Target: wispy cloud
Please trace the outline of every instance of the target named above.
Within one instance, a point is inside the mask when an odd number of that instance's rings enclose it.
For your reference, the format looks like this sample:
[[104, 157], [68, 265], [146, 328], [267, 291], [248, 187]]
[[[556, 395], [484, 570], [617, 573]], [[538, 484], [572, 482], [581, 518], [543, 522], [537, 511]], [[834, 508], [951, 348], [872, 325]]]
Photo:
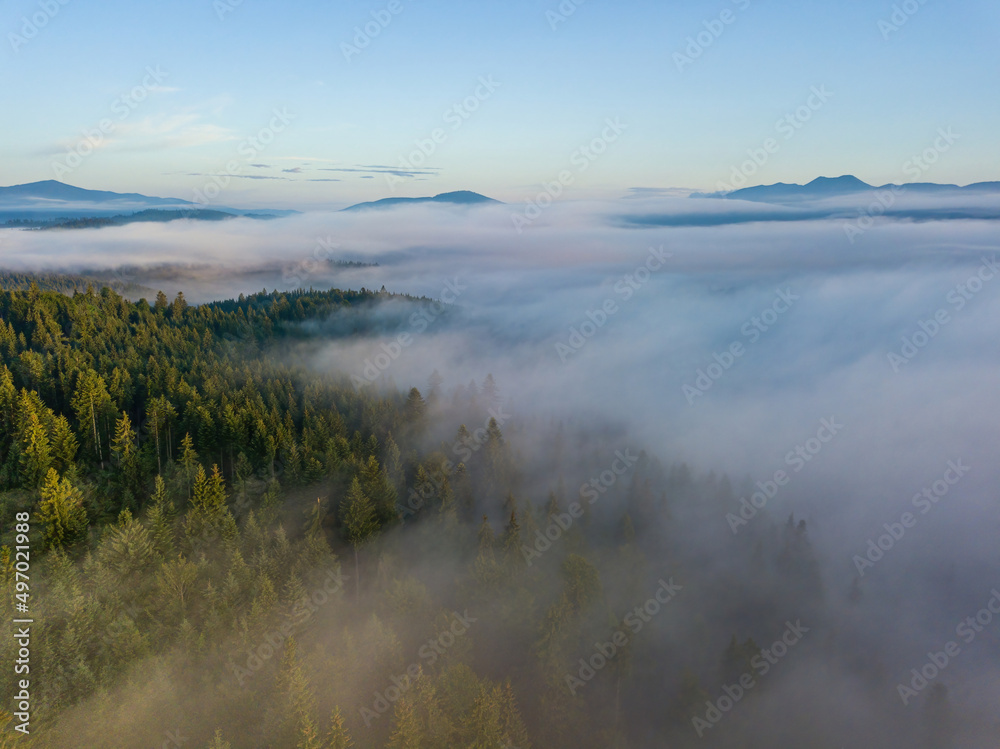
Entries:
[[236, 174], [220, 175], [209, 173], [191, 172], [186, 174], [189, 176], [204, 177], [223, 176], [230, 177], [234, 179], [265, 180], [274, 180], [289, 181], [289, 178], [280, 176], [262, 175], [244, 175]]
[[403, 177], [413, 177], [421, 175], [428, 175], [435, 176], [440, 173], [440, 168], [427, 168], [420, 170], [406, 170], [380, 165], [370, 166], [358, 165], [354, 167], [328, 167], [318, 169], [321, 171], [328, 171], [348, 173], [356, 173], [373, 175], [380, 174], [388, 174]]

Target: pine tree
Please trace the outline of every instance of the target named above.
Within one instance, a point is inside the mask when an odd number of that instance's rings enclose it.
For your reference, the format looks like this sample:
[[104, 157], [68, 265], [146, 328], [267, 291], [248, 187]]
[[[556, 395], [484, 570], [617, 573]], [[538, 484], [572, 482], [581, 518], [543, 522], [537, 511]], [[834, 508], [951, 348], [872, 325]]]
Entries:
[[412, 424], [419, 424], [426, 413], [426, 404], [420, 392], [417, 388], [411, 388], [408, 395], [404, 411], [406, 420]]
[[296, 749], [321, 749], [319, 734], [314, 717], [316, 699], [297, 656], [297, 645], [294, 638], [289, 638], [285, 646], [280, 672], [278, 676], [278, 687], [284, 694], [284, 698], [287, 706], [286, 721], [291, 733], [295, 735]]
[[396, 490], [375, 456], [369, 456], [360, 473], [359, 477], [363, 491], [372, 501], [380, 527], [396, 520], [400, 514], [396, 506], [398, 496]]
[[147, 419], [150, 428], [154, 434], [157, 458], [157, 473], [162, 475], [162, 454], [160, 436], [172, 418], [176, 417], [176, 410], [164, 395], [150, 400], [147, 406]]
[[332, 712], [330, 722], [330, 727], [325, 738], [325, 743], [322, 749], [350, 749], [354, 744], [344, 724], [344, 720], [339, 707], [335, 707]]
[[61, 479], [54, 469], [48, 469], [41, 492], [41, 499], [36, 516], [36, 522], [42, 526], [42, 549], [65, 548], [85, 537], [87, 530], [87, 517], [82, 494], [65, 479]]
[[47, 433], [35, 410], [32, 406], [24, 418], [24, 424], [21, 431], [21, 455], [22, 481], [25, 486], [34, 488], [40, 486], [47, 477], [53, 462], [51, 448]]
[[139, 483], [136, 443], [136, 434], [131, 425], [131, 419], [124, 413], [116, 422], [115, 433], [111, 447], [112, 455], [120, 470], [121, 478], [120, 482], [123, 500], [122, 507], [129, 507], [134, 504], [136, 491]]
[[164, 603], [164, 610], [171, 613], [178, 619], [184, 620], [187, 601], [193, 590], [198, 577], [199, 569], [197, 565], [186, 559], [181, 554], [176, 559], [164, 562], [156, 576], [157, 583]]
[[174, 545], [173, 520], [173, 505], [168, 499], [165, 482], [161, 476], [156, 476], [154, 480], [154, 491], [150, 498], [150, 507], [148, 513], [149, 528], [154, 545], [159, 552], [165, 556], [173, 551]]
[[121, 511], [117, 524], [108, 530], [102, 544], [102, 549], [105, 553], [105, 560], [110, 568], [117, 572], [121, 578], [125, 578], [148, 567], [156, 557], [157, 553], [153, 538], [144, 526], [134, 519], [130, 511], [126, 510]]
[[379, 528], [374, 504], [362, 488], [359, 480], [356, 476], [352, 481], [349, 492], [342, 509], [342, 521], [346, 530], [347, 540], [354, 546], [355, 561], [356, 597], [360, 597], [359, 564], [359, 548], [370, 541]]
[[495, 418], [491, 417], [488, 423], [485, 449], [486, 473], [486, 481], [487, 489], [493, 497], [498, 497], [503, 489], [508, 485], [510, 477], [509, 462], [506, 443], [499, 425]]
[[386, 439], [384, 464], [387, 473], [394, 486], [400, 486], [403, 476], [402, 463], [400, 457], [400, 450], [390, 431]]
[[440, 492], [440, 504], [438, 512], [438, 520], [444, 527], [446, 533], [451, 534], [458, 528], [458, 522], [457, 505], [455, 497], [449, 478], [445, 476], [442, 482]]
[[60, 415], [53, 422], [51, 433], [51, 446], [53, 466], [62, 476], [75, 470], [75, 459], [78, 448], [77, 439], [67, 419]]
[[107, 391], [103, 378], [92, 370], [86, 370], [79, 377], [71, 405], [77, 417], [78, 422], [82, 431], [90, 435], [94, 452], [102, 469], [104, 468], [104, 460], [100, 426], [112, 406], [111, 398]]
[[194, 482], [193, 495], [186, 522], [186, 531], [189, 539], [193, 542], [209, 542], [220, 537], [228, 540], [234, 538], [236, 534], [235, 522], [226, 505], [226, 495], [224, 482], [217, 466], [213, 465], [212, 474], [207, 476], [203, 467], [199, 466]]
[[493, 588], [500, 580], [501, 571], [495, 555], [496, 537], [488, 518], [484, 514], [478, 534], [479, 542], [477, 557], [474, 563], [474, 572], [477, 582], [482, 589], [487, 591]]
[[183, 292], [178, 292], [174, 300], [170, 306], [170, 316], [175, 320], [181, 320], [188, 306], [185, 298]]
[[387, 749], [421, 749], [423, 744], [424, 732], [421, 722], [410, 697], [405, 696], [400, 698], [395, 707], [394, 714], [393, 732], [387, 745]]
[[198, 455], [194, 448], [193, 441], [189, 432], [186, 432], [181, 441], [181, 447], [182, 451], [181, 456], [180, 463], [184, 480], [184, 485], [188, 495], [188, 499], [191, 500], [191, 490], [198, 467]]
[[521, 550], [521, 528], [517, 518], [516, 503], [514, 503], [505, 532], [503, 542], [503, 548], [506, 566], [510, 569], [520, 571], [525, 561], [524, 556]]

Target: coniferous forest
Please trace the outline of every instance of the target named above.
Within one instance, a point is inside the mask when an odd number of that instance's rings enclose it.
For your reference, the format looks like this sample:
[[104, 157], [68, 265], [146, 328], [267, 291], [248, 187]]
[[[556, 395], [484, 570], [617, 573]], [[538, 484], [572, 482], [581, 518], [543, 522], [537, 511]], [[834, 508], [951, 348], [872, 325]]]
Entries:
[[[437, 373], [426, 383], [356, 387], [344, 370], [322, 373], [301, 363], [325, 335], [362, 335], [364, 312], [390, 302], [419, 310], [427, 300], [363, 291], [263, 292], [209, 304], [189, 305], [181, 295], [132, 302], [107, 287], [68, 294], [29, 288], [0, 292], [0, 517], [4, 531], [0, 570], [5, 605], [31, 600], [32, 735], [12, 734], [12, 713], [3, 712], [2, 747], [135, 746], [445, 749], [773, 745], [776, 736], [815, 735], [809, 746], [826, 747], [823, 680], [843, 684], [843, 669], [884, 726], [932, 746], [946, 746], [957, 719], [945, 688], [927, 689], [914, 713], [901, 712], [888, 674], [877, 659], [851, 659], [867, 639], [857, 620], [866, 596], [849, 575], [823, 574], [804, 519], [761, 517], [733, 537], [720, 518], [737, 506], [731, 479], [660, 461], [625, 435], [514, 409], [490, 373], [470, 383], [448, 383]], [[24, 518], [30, 518], [30, 599], [19, 597], [14, 548]], [[0, 645], [3, 663], [16, 661], [19, 644], [5, 627]], [[19, 690], [12, 669], [0, 671], [4, 706]], [[812, 680], [788, 693], [787, 675], [805, 670]]]
[[0, 211], [0, 749], [999, 749], [1000, 729], [1000, 145], [996, 96], [1000, 2], [979, 0], [806, 3], [781, 0], [459, 2], [218, 0], [99, 2], [21, 0], [3, 4]]

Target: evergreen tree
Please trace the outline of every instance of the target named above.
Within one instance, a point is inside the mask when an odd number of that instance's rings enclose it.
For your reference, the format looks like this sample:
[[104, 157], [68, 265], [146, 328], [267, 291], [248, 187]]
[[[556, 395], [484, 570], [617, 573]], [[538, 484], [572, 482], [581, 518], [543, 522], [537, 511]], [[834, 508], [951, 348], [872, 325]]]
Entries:
[[226, 495], [224, 482], [217, 466], [213, 466], [212, 475], [206, 475], [203, 467], [199, 466], [194, 483], [191, 507], [188, 512], [186, 522], [186, 532], [190, 541], [195, 544], [210, 543], [216, 539], [221, 538], [228, 540], [234, 538], [236, 534], [235, 522], [226, 505]]
[[181, 439], [181, 457], [180, 462], [184, 485], [189, 501], [191, 498], [191, 492], [195, 477], [199, 466], [198, 459], [198, 455], [194, 448], [193, 441], [189, 432]]
[[21, 453], [22, 483], [28, 487], [38, 487], [45, 481], [53, 463], [52, 452], [47, 432], [40, 420], [38, 415], [32, 406], [24, 418], [24, 424], [21, 431]]
[[80, 374], [71, 404], [82, 432], [90, 435], [92, 449], [102, 469], [104, 468], [103, 442], [101, 434], [104, 420], [112, 406], [111, 398], [107, 391], [103, 377], [89, 369]]
[[41, 491], [41, 500], [36, 515], [36, 522], [42, 526], [42, 549], [64, 549], [87, 536], [87, 517], [82, 494], [65, 479], [61, 479], [54, 469], [48, 469]]
[[395, 704], [393, 731], [386, 749], [422, 749], [424, 742], [424, 729], [410, 697], [404, 696]]
[[378, 530], [378, 524], [375, 507], [372, 501], [362, 488], [359, 480], [356, 476], [352, 482], [349, 492], [342, 509], [342, 521], [346, 531], [347, 540], [351, 543], [354, 549], [355, 558], [356, 597], [360, 596], [359, 548], [370, 541]]
[[284, 695], [286, 707], [286, 722], [295, 739], [295, 749], [321, 749], [319, 734], [314, 717], [316, 699], [297, 656], [297, 646], [294, 638], [289, 638], [285, 646], [280, 672], [278, 676], [278, 687]]
[[404, 412], [407, 421], [413, 424], [419, 424], [423, 419], [426, 413], [426, 404], [420, 392], [417, 388], [411, 388], [408, 395]]
[[354, 744], [345, 726], [343, 717], [338, 706], [332, 711], [330, 722], [330, 727], [325, 739], [325, 743], [322, 749], [350, 749]]

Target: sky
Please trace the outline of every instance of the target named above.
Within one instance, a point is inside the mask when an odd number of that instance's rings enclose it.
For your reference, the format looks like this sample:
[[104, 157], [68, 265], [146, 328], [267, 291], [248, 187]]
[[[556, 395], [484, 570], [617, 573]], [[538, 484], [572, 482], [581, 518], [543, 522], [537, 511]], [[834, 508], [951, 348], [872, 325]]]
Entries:
[[531, 0], [466, 3], [425, 0], [278, 3], [268, 0], [176, 0], [170, 3], [112, 0], [9, 0], [0, 23], [0, 185], [55, 179], [82, 187], [191, 199], [218, 182], [224, 204], [311, 209], [395, 196], [419, 196], [466, 188], [509, 202], [530, 200], [564, 174], [563, 197], [586, 199], [628, 195], [633, 188], [716, 190], [754, 153], [759, 157], [748, 183], [797, 182], [849, 173], [875, 184], [906, 181], [903, 164], [932, 146], [940, 128], [950, 128], [960, 139], [924, 176], [930, 181], [964, 184], [998, 178], [1000, 105], [995, 93], [999, 59], [1000, 6], [987, 0], [885, 2], [854, 0], [834, 3], [739, 0], [676, 3]]

